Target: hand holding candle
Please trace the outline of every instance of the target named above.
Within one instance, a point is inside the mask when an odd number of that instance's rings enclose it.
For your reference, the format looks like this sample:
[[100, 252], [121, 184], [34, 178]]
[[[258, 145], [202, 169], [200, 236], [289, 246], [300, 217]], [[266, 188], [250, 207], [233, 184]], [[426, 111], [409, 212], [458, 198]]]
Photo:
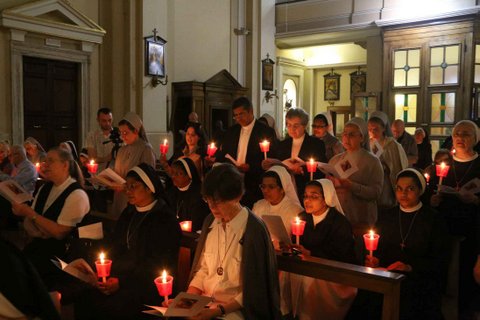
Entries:
[[264, 159], [267, 159], [267, 152], [269, 152], [270, 144], [271, 143], [267, 140], [262, 141], [264, 142], [259, 143], [259, 145], [262, 153], [263, 151], [264, 155]]
[[373, 251], [377, 249], [378, 243], [380, 237], [377, 233], [376, 235], [373, 230], [370, 230], [368, 234], [364, 234], [363, 236], [366, 249], [369, 251], [369, 254], [371, 258], [373, 255]]
[[436, 165], [436, 174], [439, 178], [438, 188], [439, 187], [442, 185], [443, 178], [444, 178], [447, 176], [450, 166], [446, 165], [445, 162], [441, 162], [441, 164], [440, 165]]
[[215, 154], [217, 150], [217, 148], [214, 142], [213, 142], [209, 144], [207, 148], [207, 153], [208, 157], [213, 157]]
[[87, 165], [88, 172], [95, 175], [98, 169], [98, 164], [93, 160], [91, 160]]
[[180, 222], [180, 226], [182, 231], [189, 232], [193, 231], [192, 230], [192, 221], [188, 220], [186, 221], [184, 221]]
[[162, 155], [166, 155], [168, 152], [169, 147], [168, 142], [168, 140], [166, 139], [164, 139], [164, 143], [160, 145], [160, 152]]
[[302, 220], [301, 221], [299, 217], [294, 217], [296, 218], [292, 220], [291, 225], [291, 233], [296, 236], [296, 244], [299, 245], [300, 243], [299, 238], [304, 232], [306, 222]]
[[162, 275], [154, 280], [154, 282], [157, 288], [159, 295], [163, 297], [166, 304], [168, 301], [168, 296], [172, 294], [173, 281], [173, 277], [167, 274], [166, 270], [163, 270]]
[[313, 160], [315, 159], [311, 158], [310, 159], [306, 164], [307, 170], [310, 174], [310, 180], [313, 180], [313, 174], [316, 172], [317, 168], [317, 163]]
[[106, 284], [106, 278], [111, 275], [110, 274], [110, 273], [112, 262], [111, 260], [105, 259], [105, 255], [102, 251], [99, 256], [99, 260], [95, 261], [95, 264], [97, 272], [97, 277], [102, 278], [102, 282]]

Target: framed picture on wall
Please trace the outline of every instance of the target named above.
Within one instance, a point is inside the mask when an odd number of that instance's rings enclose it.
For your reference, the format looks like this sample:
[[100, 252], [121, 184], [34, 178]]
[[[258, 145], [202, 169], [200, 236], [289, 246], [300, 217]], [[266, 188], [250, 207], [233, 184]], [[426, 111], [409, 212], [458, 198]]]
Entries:
[[365, 92], [366, 90], [366, 72], [362, 71], [361, 70], [358, 66], [358, 70], [354, 72], [350, 73], [350, 94], [351, 100], [355, 94], [361, 92]]
[[267, 58], [263, 60], [262, 61], [262, 90], [273, 90], [274, 88], [274, 66], [275, 62], [269, 58], [269, 54], [267, 54]]
[[340, 98], [340, 74], [334, 73], [332, 68], [332, 70], [329, 74], [325, 74], [324, 77], [324, 100], [326, 101], [335, 100], [339, 100]]
[[145, 75], [150, 76], [156, 76], [160, 78], [165, 77], [165, 46], [166, 40], [165, 40], [158, 36], [153, 36], [145, 38]]

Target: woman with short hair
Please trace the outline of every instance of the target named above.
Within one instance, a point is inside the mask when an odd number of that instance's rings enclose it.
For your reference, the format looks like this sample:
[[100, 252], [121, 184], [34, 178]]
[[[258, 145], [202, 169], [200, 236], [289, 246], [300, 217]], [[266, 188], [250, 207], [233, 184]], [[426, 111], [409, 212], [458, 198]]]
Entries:
[[213, 168], [205, 177], [203, 188], [203, 194], [212, 213], [205, 220], [197, 248], [192, 268], [191, 279], [187, 292], [212, 297], [214, 302], [209, 309], [202, 310], [196, 317], [200, 319], [211, 319], [225, 315], [234, 319], [281, 319], [279, 308], [279, 289], [275, 255], [268, 231], [263, 223], [247, 208], [239, 204], [244, 192], [243, 178], [238, 170], [230, 164], [221, 164]]
[[330, 133], [330, 129], [332, 125], [328, 120], [326, 115], [322, 114], [317, 114], [314, 118], [312, 126], [312, 135], [324, 142], [325, 146], [326, 153], [325, 154], [328, 162], [334, 155], [342, 153], [344, 149], [341, 143], [337, 137]]

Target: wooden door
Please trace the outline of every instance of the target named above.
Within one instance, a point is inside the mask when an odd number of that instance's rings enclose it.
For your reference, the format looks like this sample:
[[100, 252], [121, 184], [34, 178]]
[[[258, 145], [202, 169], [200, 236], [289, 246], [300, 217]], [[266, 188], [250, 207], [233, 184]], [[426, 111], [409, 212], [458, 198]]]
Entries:
[[23, 57], [23, 84], [24, 106], [24, 137], [32, 136], [38, 140], [47, 150], [63, 141], [72, 140], [78, 148], [79, 134], [79, 91], [79, 65], [76, 63], [43, 59], [30, 57]]

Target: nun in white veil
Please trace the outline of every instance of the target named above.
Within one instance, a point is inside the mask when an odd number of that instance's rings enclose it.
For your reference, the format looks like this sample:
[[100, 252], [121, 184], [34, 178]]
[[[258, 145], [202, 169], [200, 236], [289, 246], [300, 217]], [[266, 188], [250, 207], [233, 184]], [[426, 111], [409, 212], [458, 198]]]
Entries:
[[264, 215], [280, 215], [287, 231], [290, 232], [290, 226], [291, 220], [304, 210], [301, 205], [296, 192], [291, 175], [286, 168], [280, 165], [275, 165], [263, 174], [262, 181], [260, 185], [264, 198], [255, 203], [252, 210], [256, 215], [260, 217]]
[[[300, 213], [300, 218], [306, 222], [304, 233], [300, 238], [300, 245], [294, 245], [303, 255], [350, 263], [356, 263], [352, 228], [344, 214], [332, 181], [324, 178], [307, 183], [304, 196], [304, 202], [305, 212]], [[356, 295], [357, 289], [335, 283], [309, 277], [296, 276], [291, 278], [291, 288], [299, 288], [297, 294], [291, 296], [292, 313], [300, 319], [343, 319], [347, 313]]]

